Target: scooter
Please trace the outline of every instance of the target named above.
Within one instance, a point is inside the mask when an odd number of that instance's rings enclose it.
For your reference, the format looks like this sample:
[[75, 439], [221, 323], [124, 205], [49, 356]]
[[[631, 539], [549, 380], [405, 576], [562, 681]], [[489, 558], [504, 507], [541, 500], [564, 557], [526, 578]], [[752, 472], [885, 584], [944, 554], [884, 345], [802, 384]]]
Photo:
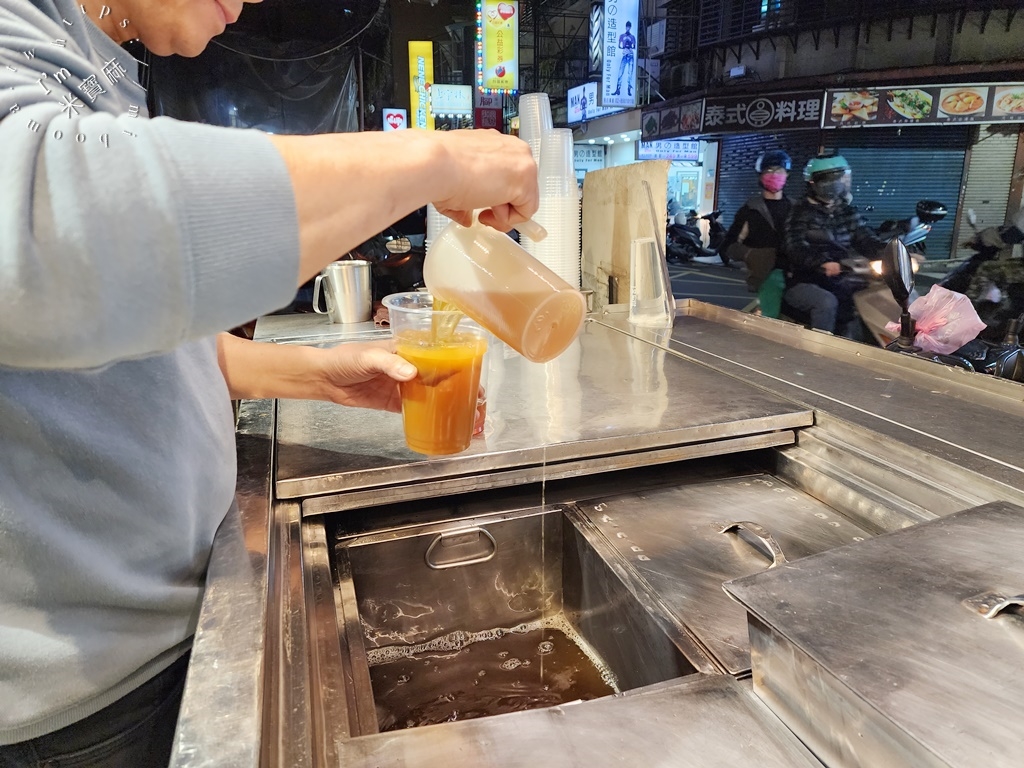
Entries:
[[[859, 271], [864, 279], [864, 288], [853, 295], [854, 304], [864, 326], [878, 345], [884, 347], [894, 341], [894, 337], [886, 328], [886, 324], [899, 317], [900, 309], [884, 279], [881, 259], [871, 261], [864, 259], [860, 262]], [[916, 273], [924, 260], [919, 254], [910, 254], [912, 273]], [[919, 297], [916, 291], [912, 289], [911, 302]]]
[[[727, 230], [720, 222], [721, 211], [716, 210], [699, 217], [696, 211], [691, 209], [684, 219], [680, 221], [681, 214], [677, 215], [675, 221], [668, 226], [666, 255], [669, 260], [679, 263], [694, 261], [699, 263], [720, 264], [725, 263], [719, 255], [719, 249], [724, 240]], [[699, 221], [708, 221], [709, 231], [709, 245], [705, 249]]]
[[915, 216], [900, 220], [886, 220], [877, 228], [876, 232], [880, 239], [887, 240], [897, 236], [904, 244], [910, 253], [925, 254], [925, 239], [932, 229], [932, 225], [944, 219], [948, 213], [948, 209], [943, 203], [933, 200], [920, 200], [915, 206]]
[[1021, 342], [1020, 331], [1024, 323], [1024, 312], [1009, 321], [1005, 333], [999, 342], [989, 341], [978, 337], [948, 355], [924, 351], [915, 345], [916, 331], [915, 322], [909, 311], [909, 307], [914, 288], [914, 273], [911, 256], [906, 248], [898, 239], [893, 239], [883, 253], [883, 277], [900, 309], [900, 335], [887, 345], [886, 349], [900, 353], [913, 355], [944, 364], [1019, 382], [1024, 382], [1024, 346]]
[[[1016, 282], [1004, 287], [1005, 292], [995, 289], [998, 296], [990, 295], [971, 297], [980, 318], [988, 326], [978, 337], [983, 341], [1000, 344], [1007, 333], [1008, 323], [1024, 312], [1024, 283]], [[885, 283], [874, 279], [872, 284], [854, 297], [856, 308], [866, 326], [880, 346], [886, 346], [894, 340], [891, 333], [885, 329], [886, 324], [899, 316], [899, 309]], [[980, 269], [987, 263], [999, 259], [1001, 248], [984, 245], [980, 240], [976, 217], [973, 210], [967, 210], [967, 219], [975, 234], [965, 245], [974, 250], [974, 254], [944, 277], [938, 284], [954, 292], [969, 294], [972, 282]], [[911, 267], [914, 274], [923, 262], [923, 257], [918, 254], [910, 253]], [[871, 262], [872, 272], [881, 276], [883, 260]], [[911, 302], [918, 297], [915, 291], [911, 296]]]

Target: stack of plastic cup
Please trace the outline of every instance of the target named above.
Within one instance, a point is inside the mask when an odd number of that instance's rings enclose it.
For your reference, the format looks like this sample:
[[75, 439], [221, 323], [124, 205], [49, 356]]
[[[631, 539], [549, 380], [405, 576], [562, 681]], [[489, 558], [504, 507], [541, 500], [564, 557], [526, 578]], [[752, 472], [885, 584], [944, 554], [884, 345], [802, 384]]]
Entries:
[[519, 114], [520, 122], [519, 137], [529, 145], [535, 161], [539, 164], [541, 148], [541, 141], [543, 134], [552, 129], [553, 125], [549, 98], [547, 93], [531, 93], [521, 95], [519, 99]]
[[571, 129], [552, 129], [542, 134], [539, 167], [539, 209], [533, 219], [547, 230], [548, 236], [538, 244], [524, 239], [523, 244], [527, 251], [574, 287], [580, 287], [580, 202], [573, 164], [573, 142]]
[[425, 248], [429, 248], [432, 242], [436, 240], [442, 230], [450, 223], [451, 219], [440, 213], [432, 203], [429, 203], [427, 207]]

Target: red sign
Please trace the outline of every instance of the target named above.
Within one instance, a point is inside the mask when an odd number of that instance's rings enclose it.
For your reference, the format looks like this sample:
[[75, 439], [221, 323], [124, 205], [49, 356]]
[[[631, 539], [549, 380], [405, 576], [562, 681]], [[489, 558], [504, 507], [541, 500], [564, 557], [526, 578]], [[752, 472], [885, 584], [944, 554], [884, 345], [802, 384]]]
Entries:
[[503, 124], [502, 110], [497, 108], [476, 108], [474, 112], [474, 126], [481, 129], [492, 128], [502, 132]]
[[391, 108], [382, 109], [383, 130], [387, 131], [394, 130], [399, 130], [407, 128], [407, 115], [405, 109]]

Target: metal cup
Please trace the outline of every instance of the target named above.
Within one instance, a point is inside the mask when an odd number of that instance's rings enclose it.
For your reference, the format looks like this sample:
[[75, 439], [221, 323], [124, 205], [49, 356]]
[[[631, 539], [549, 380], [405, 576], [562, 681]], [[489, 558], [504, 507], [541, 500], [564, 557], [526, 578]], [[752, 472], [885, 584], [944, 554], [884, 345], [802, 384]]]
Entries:
[[[372, 313], [371, 262], [359, 260], [336, 261], [328, 266], [315, 278], [312, 304], [315, 312], [328, 315], [331, 323], [353, 323], [370, 321]], [[327, 306], [326, 312], [320, 308], [320, 298], [322, 292]]]

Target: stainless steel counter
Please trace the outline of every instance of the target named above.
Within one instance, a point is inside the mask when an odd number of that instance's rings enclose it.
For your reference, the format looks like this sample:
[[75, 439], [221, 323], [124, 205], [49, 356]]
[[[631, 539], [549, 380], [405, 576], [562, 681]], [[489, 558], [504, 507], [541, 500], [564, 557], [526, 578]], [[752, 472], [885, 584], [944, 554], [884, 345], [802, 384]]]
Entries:
[[604, 314], [598, 321], [647, 340], [681, 356], [750, 383], [834, 418], [865, 428], [880, 437], [911, 445], [926, 454], [959, 466], [1013, 489], [1024, 486], [1024, 439], [1020, 439], [1024, 418], [1024, 388], [1019, 383], [969, 372], [806, 329], [781, 321], [754, 316], [694, 301], [686, 301], [671, 331], [631, 327], [624, 312]]
[[303, 313], [299, 314], [271, 315], [262, 317], [257, 320], [253, 336], [254, 340], [263, 342], [303, 344], [348, 341], [369, 340], [390, 337], [390, 330], [376, 325], [371, 321], [355, 323], [332, 323], [326, 315], [315, 313]]
[[[754, 463], [828, 506], [819, 511], [876, 532], [893, 530], [989, 501], [1022, 501], [1023, 446], [1019, 436], [1023, 406], [1020, 385], [970, 376], [787, 325], [686, 301], [672, 333], [632, 327], [614, 314], [592, 319], [575, 355], [562, 362], [570, 371], [518, 372], [490, 385], [491, 434], [461, 458], [425, 462], [401, 448], [398, 418], [327, 408], [293, 403], [274, 404], [259, 400], [242, 403], [239, 445], [239, 516], [229, 516], [216, 540], [172, 764], [234, 766], [335, 764], [400, 766], [553, 764], [562, 765], [741, 765], [756, 754], [754, 732], [772, 743], [763, 753], [780, 765], [815, 765], [752, 700], [747, 683], [705, 674], [583, 704], [345, 740], [326, 747], [313, 736], [326, 728], [310, 701], [311, 686], [342, 690], [310, 650], [339, 629], [310, 596], [331, 594], [329, 553], [322, 513], [361, 514], [372, 530], [374, 514], [364, 509], [380, 503], [380, 519], [404, 516], [396, 502], [490, 488], [458, 509], [486, 507], [502, 494], [513, 507], [515, 494], [538, 480], [541, 463], [560, 465], [562, 481], [583, 488], [596, 470], [602, 495], [631, 467], [644, 466], [663, 485], [690, 457], [762, 449]], [[289, 331], [264, 325], [265, 337], [288, 343], [327, 343], [382, 335], [377, 331], [311, 335], [305, 319]], [[632, 568], [629, 583], [640, 583], [651, 611], [665, 608], [656, 575]], [[639, 546], [666, 546], [639, 515], [631, 524]], [[279, 466], [270, 482], [275, 431]], [[693, 720], [698, 709], [713, 716]]]
[[495, 339], [488, 354], [487, 413], [484, 435], [457, 456], [426, 458], [405, 447], [400, 414], [354, 409], [318, 401], [282, 401], [279, 405], [276, 494], [280, 498], [303, 498], [303, 514], [315, 513], [529, 481], [619, 469], [634, 463], [655, 464], [695, 456], [792, 443], [792, 429], [812, 424], [812, 411], [691, 362], [596, 323], [588, 322], [578, 340], [556, 360], [543, 364], [530, 363]]

